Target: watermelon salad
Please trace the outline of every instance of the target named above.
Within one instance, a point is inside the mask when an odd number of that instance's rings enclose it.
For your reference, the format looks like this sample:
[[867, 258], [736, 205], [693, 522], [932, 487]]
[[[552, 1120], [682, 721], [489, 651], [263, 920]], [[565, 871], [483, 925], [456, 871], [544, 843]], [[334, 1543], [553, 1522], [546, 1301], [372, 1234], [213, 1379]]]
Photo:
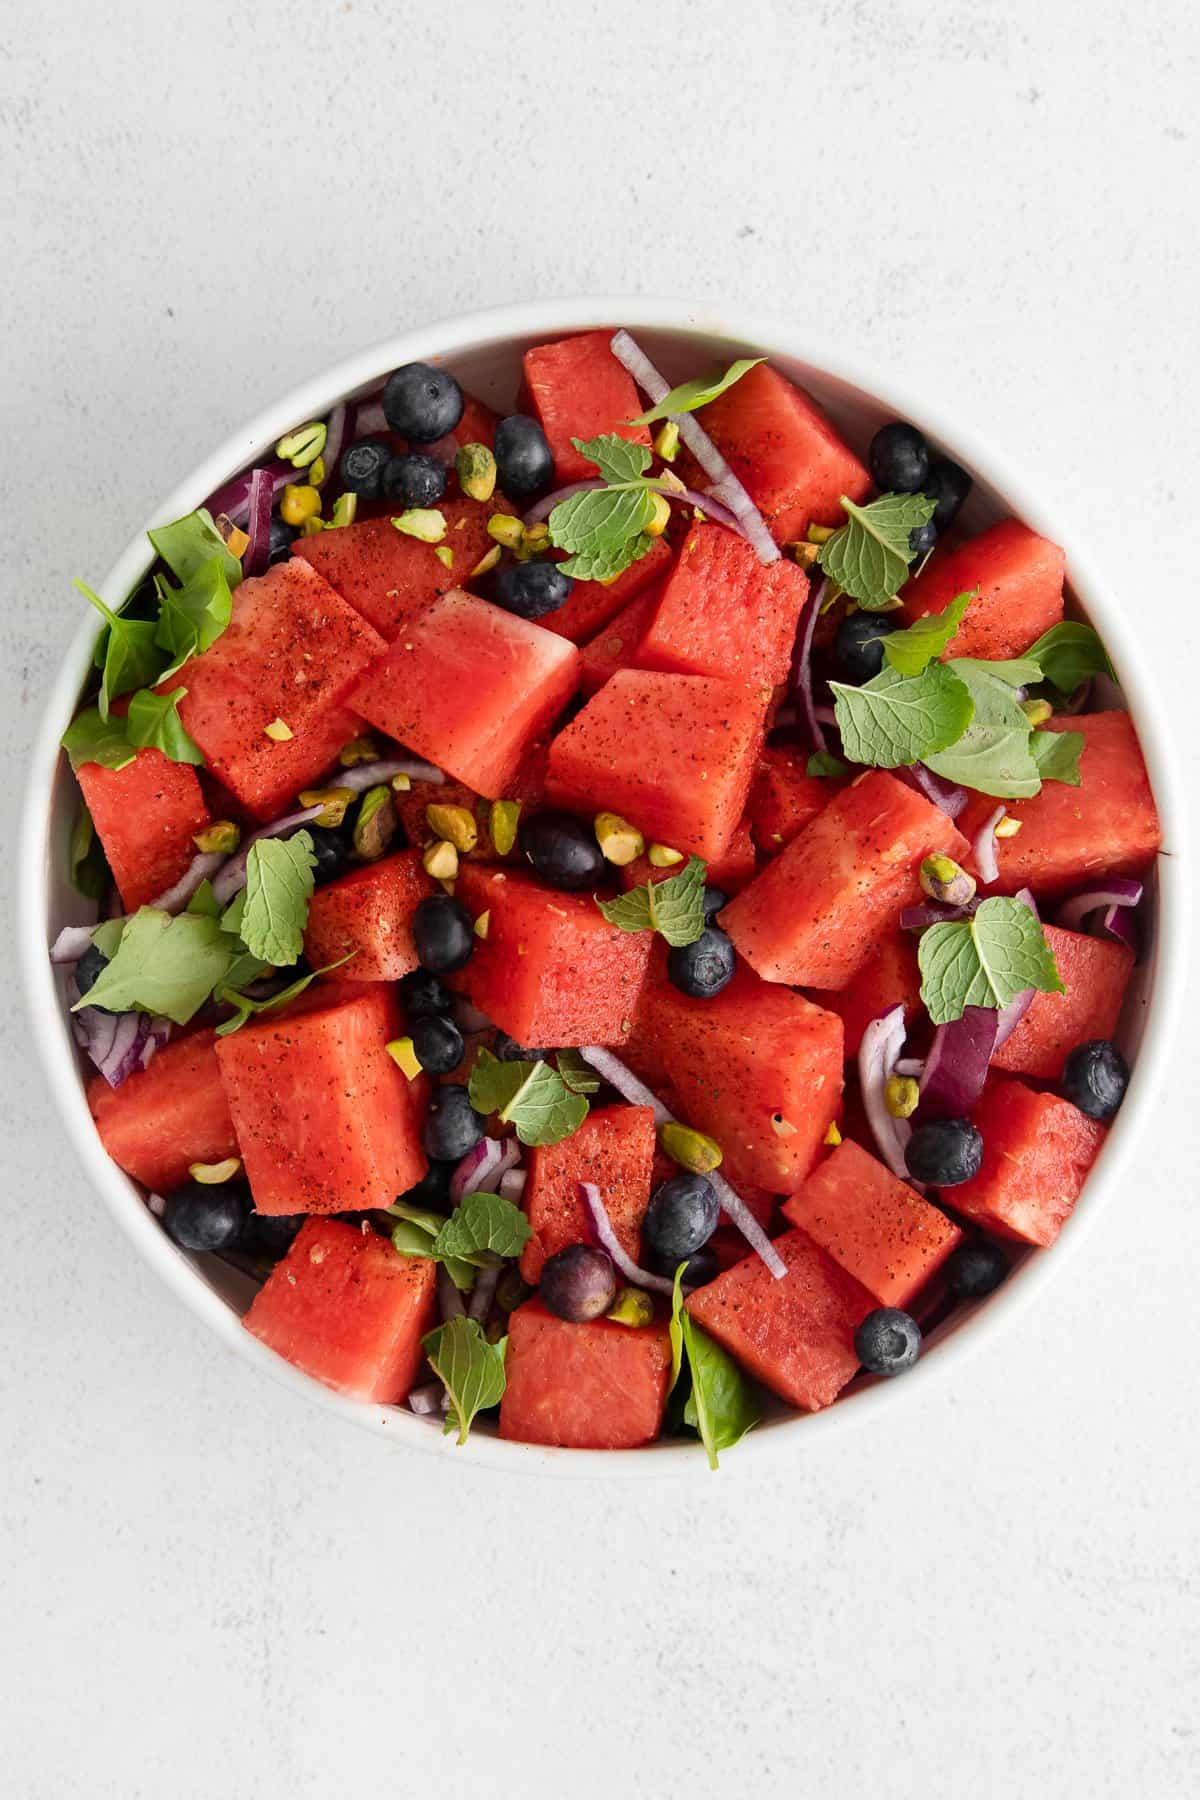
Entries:
[[71, 874], [99, 920], [66, 927], [51, 948], [83, 1059], [96, 1132], [178, 1247], [231, 1262], [256, 1284], [243, 1326], [282, 1358], [344, 1395], [429, 1416], [429, 1429], [567, 1447], [634, 1450], [667, 1435], [698, 1438], [713, 1465], [769, 1408], [824, 1409], [854, 1383], [911, 1368], [928, 1333], [999, 1286], [1016, 1258], [1051, 1247], [1077, 1202], [1129, 1079], [1114, 1037], [1147, 925], [1140, 905], [1161, 835], [1138, 739], [1097, 633], [1064, 610], [1064, 552], [1014, 517], [969, 530], [969, 475], [902, 420], [850, 445], [808, 395], [760, 357], [671, 386], [621, 329], [586, 333], [514, 356], [522, 410], [500, 418], [441, 367], [415, 363], [294, 432], [193, 514], [151, 532], [153, 568], [117, 609], [83, 588], [102, 618], [93, 680], [63, 741], [80, 790]]

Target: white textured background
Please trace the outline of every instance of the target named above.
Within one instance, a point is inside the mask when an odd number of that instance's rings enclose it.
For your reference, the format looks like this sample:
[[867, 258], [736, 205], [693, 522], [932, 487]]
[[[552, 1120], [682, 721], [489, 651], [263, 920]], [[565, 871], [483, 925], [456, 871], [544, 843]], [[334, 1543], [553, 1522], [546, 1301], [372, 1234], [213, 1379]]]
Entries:
[[[14, 999], [4, 1013], [0, 1120], [6, 1140], [0, 1355], [0, 1789], [7, 1800], [312, 1800], [329, 1795], [748, 1796], [1185, 1796], [1200, 1790], [1196, 1093], [1194, 1026], [1150, 1127], [1143, 1163], [1058, 1286], [960, 1374], [865, 1434], [834, 1438], [788, 1469], [681, 1484], [535, 1484], [394, 1453], [246, 1372], [167, 1299], [90, 1195], [46, 1102]], [[156, 500], [237, 422], [309, 372], [403, 325], [501, 299], [620, 290], [739, 297], [959, 408], [1109, 550], [1183, 740], [1195, 733], [1199, 20], [1192, 0], [773, 4], [483, 4], [7, 0], [0, 14], [3, 699], [6, 844], [33, 717], [81, 608], [68, 579], [102, 573]]]

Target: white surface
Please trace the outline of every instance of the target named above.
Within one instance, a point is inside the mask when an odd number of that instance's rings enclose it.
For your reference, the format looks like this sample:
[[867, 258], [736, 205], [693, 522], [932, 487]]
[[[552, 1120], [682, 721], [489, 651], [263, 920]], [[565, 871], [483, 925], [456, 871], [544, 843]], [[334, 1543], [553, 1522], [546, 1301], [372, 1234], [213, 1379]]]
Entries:
[[[540, 1485], [394, 1454], [241, 1369], [172, 1304], [95, 1203], [60, 1138], [10, 1015], [0, 1111], [8, 1147], [8, 1282], [0, 1326], [4, 1793], [31, 1799], [420, 1793], [856, 1795], [884, 1780], [895, 1795], [1188, 1795], [1200, 1782], [1196, 1432], [1190, 1426], [1196, 1267], [1193, 1026], [1162, 1098], [1143, 1177], [1103, 1217], [1064, 1277], [990, 1356], [869, 1434], [831, 1439], [786, 1475], [739, 1479], [734, 1455], [709, 1487]], [[69, 576], [103, 569], [158, 497], [235, 423], [312, 369], [403, 324], [491, 299], [623, 287], [757, 298], [969, 413], [1122, 567], [1179, 730], [1194, 731], [1195, 347], [1198, 24], [1180, 0], [1146, 9], [1094, 5], [745, 7], [694, 5], [511, 8], [375, 6], [38, 8], [17, 0], [0, 25], [4, 235], [5, 697], [0, 716], [11, 779], [77, 610]]]

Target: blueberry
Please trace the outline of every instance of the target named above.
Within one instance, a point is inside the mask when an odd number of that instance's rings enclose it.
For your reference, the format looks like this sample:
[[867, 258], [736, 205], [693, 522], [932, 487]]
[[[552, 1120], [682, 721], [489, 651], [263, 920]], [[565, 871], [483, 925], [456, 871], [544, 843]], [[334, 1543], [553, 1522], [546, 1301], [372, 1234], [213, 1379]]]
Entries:
[[249, 1255], [277, 1262], [285, 1254], [308, 1215], [269, 1215], [251, 1211], [247, 1219], [240, 1246]]
[[431, 1159], [421, 1180], [399, 1197], [408, 1206], [423, 1210], [450, 1211], [449, 1189], [458, 1161]]
[[230, 1183], [207, 1185], [192, 1181], [178, 1188], [167, 1197], [162, 1223], [169, 1236], [183, 1248], [200, 1251], [217, 1251], [231, 1248], [241, 1237], [250, 1209], [247, 1192], [244, 1187]]
[[947, 459], [939, 458], [931, 461], [921, 490], [927, 498], [934, 499], [937, 504], [931, 520], [939, 532], [948, 527], [954, 520], [972, 486], [971, 477], [957, 464]]
[[[110, 960], [92, 943], [78, 960], [75, 966], [75, 981], [80, 996], [85, 995], [92, 987]], [[109, 1010], [99, 1006], [96, 1010]]]
[[[688, 1288], [706, 1285], [715, 1279], [720, 1270], [719, 1260], [710, 1245], [705, 1244], [687, 1258], [681, 1285]], [[647, 1267], [654, 1272], [673, 1279], [680, 1262], [685, 1259], [678, 1257], [667, 1257], [651, 1251], [647, 1255]]]
[[423, 1068], [432, 1075], [445, 1075], [457, 1068], [465, 1054], [465, 1044], [461, 1031], [451, 1019], [440, 1017], [430, 1017], [414, 1021], [411, 1025], [411, 1035], [414, 1051]]
[[348, 859], [348, 846], [340, 830], [311, 824], [305, 827], [311, 839], [313, 855], [316, 859], [314, 882], [319, 885], [335, 878], [343, 872]]
[[665, 1181], [652, 1196], [643, 1221], [643, 1237], [649, 1251], [675, 1266], [706, 1244], [719, 1221], [720, 1205], [715, 1189], [703, 1174], [682, 1173]]
[[522, 1046], [506, 1032], [498, 1029], [493, 1047], [493, 1053], [500, 1061], [546, 1061], [548, 1053], [546, 1049]]
[[914, 561], [924, 556], [934, 547], [937, 537], [937, 527], [931, 518], [924, 523], [913, 527], [909, 534], [909, 549]]
[[548, 561], [531, 560], [506, 564], [498, 570], [494, 587], [495, 603], [517, 616], [534, 621], [558, 610], [569, 598], [574, 585], [573, 578], [562, 573], [558, 565]]
[[382, 440], [368, 438], [350, 445], [341, 455], [338, 472], [340, 483], [344, 490], [369, 500], [379, 499], [383, 492], [383, 476], [392, 454], [390, 446]]
[[1003, 1252], [993, 1243], [981, 1239], [960, 1245], [952, 1254], [946, 1264], [946, 1277], [950, 1293], [960, 1299], [975, 1299], [989, 1294], [999, 1286], [1008, 1272], [1008, 1261]]
[[420, 968], [404, 976], [398, 984], [400, 998], [410, 1025], [416, 1021], [448, 1015], [453, 1008], [454, 995], [439, 976], [426, 969]]
[[457, 971], [469, 961], [475, 944], [473, 919], [465, 904], [452, 896], [442, 894], [429, 896], [420, 901], [414, 912], [412, 926], [415, 947], [422, 968], [434, 975]]
[[612, 1305], [618, 1286], [615, 1264], [604, 1250], [576, 1242], [546, 1258], [539, 1280], [539, 1293], [544, 1305], [559, 1318], [572, 1322], [584, 1322], [598, 1318]]
[[672, 983], [682, 992], [691, 997], [704, 999], [714, 997], [732, 980], [735, 970], [735, 955], [732, 941], [720, 927], [709, 924], [692, 944], [670, 948], [667, 959], [667, 973]]
[[559, 812], [545, 811], [523, 821], [519, 828], [520, 847], [538, 875], [551, 885], [566, 891], [582, 890], [601, 880], [606, 870], [606, 864], [592, 831], [571, 815]]
[[383, 471], [383, 494], [405, 508], [433, 508], [444, 498], [447, 482], [447, 470], [436, 458], [415, 451], [391, 457]]
[[703, 909], [706, 922], [712, 921], [716, 916], [729, 902], [729, 895], [717, 886], [711, 885], [704, 888], [703, 899]]
[[897, 629], [894, 623], [878, 613], [860, 610], [845, 615], [838, 628], [834, 642], [834, 653], [841, 671], [852, 683], [863, 683], [881, 673], [885, 659], [883, 639]]
[[918, 1323], [906, 1312], [898, 1308], [882, 1307], [867, 1314], [855, 1333], [855, 1349], [861, 1363], [871, 1373], [890, 1377], [903, 1373], [915, 1364], [921, 1352], [922, 1336]]
[[958, 1185], [978, 1174], [983, 1154], [983, 1140], [977, 1129], [965, 1118], [930, 1121], [915, 1128], [904, 1151], [908, 1172], [914, 1180], [942, 1187]]
[[1129, 1069], [1121, 1053], [1111, 1041], [1098, 1039], [1088, 1041], [1076, 1047], [1067, 1057], [1063, 1068], [1062, 1085], [1067, 1098], [1080, 1110], [1093, 1119], [1104, 1120], [1112, 1117], [1120, 1107], [1129, 1081]]
[[434, 1088], [425, 1122], [423, 1140], [426, 1155], [438, 1161], [457, 1162], [479, 1143], [485, 1133], [485, 1119], [470, 1106], [467, 1086], [458, 1084], [443, 1084]]
[[416, 362], [402, 366], [392, 373], [385, 386], [382, 398], [384, 414], [389, 428], [411, 443], [428, 443], [436, 441], [454, 430], [461, 420], [464, 408], [462, 391], [454, 377], [446, 371], [424, 363]]
[[274, 564], [290, 557], [294, 542], [298, 534], [296, 529], [288, 524], [276, 514], [271, 521], [268, 543], [268, 564]]
[[546, 436], [538, 422], [527, 415], [516, 414], [502, 420], [496, 429], [494, 448], [499, 488], [512, 502], [530, 500], [548, 491], [554, 482], [554, 461]]
[[868, 461], [872, 477], [882, 492], [915, 493], [922, 491], [929, 467], [928, 451], [923, 435], [911, 425], [897, 421], [883, 426], [872, 439], [868, 453]]

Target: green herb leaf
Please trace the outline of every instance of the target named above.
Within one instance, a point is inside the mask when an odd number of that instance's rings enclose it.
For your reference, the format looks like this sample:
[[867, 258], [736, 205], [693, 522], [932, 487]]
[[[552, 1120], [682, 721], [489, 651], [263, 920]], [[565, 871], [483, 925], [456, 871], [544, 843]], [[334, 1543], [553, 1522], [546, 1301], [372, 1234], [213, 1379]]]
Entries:
[[559, 565], [564, 573], [582, 580], [608, 580], [648, 553], [655, 541], [644, 531], [655, 515], [654, 495], [649, 488], [625, 486], [580, 492], [559, 503], [548, 517], [552, 543], [571, 554]]
[[822, 778], [835, 778], [849, 773], [849, 765], [830, 751], [815, 751], [808, 757], [806, 765], [807, 776]]
[[79, 1005], [100, 1005], [115, 1013], [135, 1009], [165, 1015], [179, 1025], [186, 1024], [226, 975], [234, 956], [230, 941], [216, 920], [186, 913], [174, 917], [150, 907], [143, 907], [125, 923], [115, 954]]
[[401, 1219], [395, 1226], [391, 1235], [392, 1245], [398, 1254], [408, 1257], [429, 1258], [433, 1238], [418, 1222]]
[[72, 833], [69, 856], [71, 881], [77, 892], [91, 899], [99, 900], [107, 890], [111, 877], [104, 851], [95, 830], [91, 814], [86, 805], [81, 804]]
[[481, 1046], [469, 1080], [469, 1103], [481, 1114], [496, 1113], [502, 1121], [513, 1124], [520, 1141], [528, 1146], [558, 1143], [579, 1128], [590, 1108], [586, 1096], [572, 1092], [558, 1071], [545, 1062], [503, 1062]]
[[450, 1402], [446, 1431], [457, 1431], [459, 1445], [465, 1444], [472, 1422], [480, 1410], [498, 1404], [504, 1394], [506, 1382], [505, 1369], [506, 1338], [494, 1345], [489, 1344], [481, 1326], [473, 1319], [459, 1316], [426, 1335], [422, 1341], [429, 1362], [446, 1389]]
[[885, 657], [891, 666], [906, 675], [917, 675], [933, 660], [941, 656], [956, 635], [965, 612], [978, 593], [978, 588], [956, 595], [943, 611], [921, 617], [907, 628], [881, 635]]
[[100, 715], [105, 721], [109, 718], [111, 702], [124, 694], [156, 680], [163, 660], [155, 642], [156, 626], [154, 622], [116, 614], [107, 605], [101, 597], [77, 578], [73, 585], [101, 615], [108, 627], [103, 637], [103, 673], [98, 703]]
[[301, 953], [313, 887], [316, 862], [310, 834], [303, 829], [287, 839], [261, 838], [248, 851], [245, 898], [237, 929], [248, 949], [274, 967], [283, 967], [295, 962]]
[[229, 551], [207, 510], [201, 508], [177, 520], [151, 530], [147, 534], [156, 551], [181, 583], [188, 584], [208, 562], [217, 559], [230, 588], [236, 587], [242, 579], [242, 565]]
[[1042, 679], [1042, 672], [1038, 663], [1030, 657], [1009, 659], [954, 658], [951, 665], [963, 680], [972, 675], [983, 675], [1014, 688], [1031, 686]]
[[671, 946], [682, 946], [695, 942], [704, 930], [703, 904], [706, 864], [700, 857], [691, 856], [681, 872], [660, 882], [649, 881], [610, 901], [595, 900], [606, 921], [626, 931], [656, 930]]
[[400, 1220], [392, 1234], [392, 1243], [398, 1254], [441, 1261], [459, 1291], [470, 1292], [476, 1276], [475, 1263], [450, 1255], [435, 1256], [434, 1241], [448, 1220], [440, 1214], [410, 1207], [400, 1199], [385, 1209]]
[[106, 959], [111, 960], [115, 955], [124, 932], [126, 920], [123, 916], [101, 922], [92, 933], [91, 941]]
[[225, 569], [220, 559], [213, 557], [180, 587], [174, 587], [160, 576], [156, 581], [160, 610], [155, 636], [156, 645], [170, 657], [169, 665], [159, 678], [160, 682], [174, 674], [193, 656], [209, 648], [226, 630], [231, 619], [232, 595]]
[[917, 676], [905, 676], [889, 667], [860, 688], [831, 681], [837, 724], [850, 761], [888, 769], [930, 759], [931, 753], [958, 741], [971, 723], [974, 702], [967, 688], [944, 663], [932, 662]]
[[555, 1063], [559, 1073], [570, 1090], [575, 1094], [591, 1095], [600, 1090], [601, 1079], [576, 1049], [569, 1048], [558, 1051], [555, 1056]]
[[984, 901], [971, 918], [959, 922], [934, 924], [922, 933], [917, 950], [922, 979], [921, 998], [934, 1025], [960, 1019], [966, 1006], [1002, 1008], [1027, 987], [1043, 992], [1065, 992], [1038, 916], [1019, 898], [996, 897]]
[[120, 770], [133, 762], [136, 754], [134, 746], [130, 744], [123, 719], [103, 717], [98, 708], [92, 707], [80, 713], [62, 736], [61, 742], [69, 757], [73, 771], [85, 763], [94, 763], [111, 770]]
[[433, 1243], [431, 1254], [437, 1257], [456, 1257], [465, 1260], [475, 1259], [489, 1253], [491, 1257], [510, 1258], [518, 1255], [533, 1234], [524, 1213], [511, 1201], [496, 1193], [479, 1192], [468, 1194], [441, 1228]]
[[[215, 1036], [227, 1036], [239, 1030], [251, 1017], [279, 1008], [299, 996], [319, 976], [330, 972], [351, 959], [358, 952], [352, 951], [333, 963], [299, 977], [272, 996], [262, 999], [254, 999], [241, 992], [228, 977], [216, 989], [212, 998], [219, 1003], [227, 1004], [235, 1008], [234, 1015], [217, 1026]], [[261, 966], [254, 975], [241, 975], [240, 980], [257, 979], [262, 972]], [[230, 978], [237, 974], [236, 963], [229, 971]]]
[[906, 579], [913, 554], [908, 541], [913, 528], [930, 520], [937, 502], [919, 494], [886, 494], [866, 506], [858, 506], [843, 495], [840, 502], [848, 517], [847, 522], [822, 544], [817, 558], [824, 573], [868, 610], [878, 610], [889, 602]]
[[1083, 734], [1075, 731], [1057, 731], [1035, 730], [1029, 739], [1029, 748], [1042, 781], [1052, 780], [1079, 787], [1081, 779], [1079, 763], [1086, 741]]
[[1087, 678], [1100, 673], [1114, 679], [1113, 668], [1101, 640], [1092, 627], [1076, 621], [1065, 621], [1052, 627], [1029, 648], [1027, 656], [1039, 663], [1043, 678], [1064, 694], [1070, 694]]
[[185, 729], [178, 712], [179, 701], [186, 695], [187, 688], [178, 688], [164, 695], [152, 689], [143, 689], [134, 694], [129, 704], [126, 725], [129, 741], [137, 747], [155, 747], [174, 762], [199, 766], [204, 766], [204, 754]]
[[611, 433], [600, 435], [590, 440], [571, 439], [578, 452], [596, 465], [601, 478], [609, 485], [637, 484], [651, 465], [651, 452], [642, 444], [630, 441], [618, 434]]
[[187, 902], [184, 910], [189, 913], [212, 918], [220, 919], [221, 913], [220, 902], [216, 899], [211, 881], [206, 878], [200, 884]]
[[987, 665], [955, 660], [939, 666], [947, 670], [965, 686], [973, 704], [973, 714], [967, 728], [956, 741], [923, 756], [929, 767], [945, 779], [999, 798], [1029, 798], [1040, 790], [1040, 775], [1030, 750], [1031, 727], [1010, 686], [990, 673]]
[[734, 1447], [761, 1418], [761, 1409], [752, 1386], [734, 1359], [693, 1319], [684, 1306], [681, 1286], [682, 1266], [676, 1273], [670, 1328], [674, 1383], [678, 1378], [685, 1353], [691, 1376], [691, 1392], [683, 1411], [683, 1421], [698, 1430], [712, 1470], [719, 1467], [719, 1452]]
[[750, 370], [766, 359], [760, 358], [738, 359], [721, 376], [691, 379], [674, 388], [653, 408], [627, 423], [635, 425], [653, 423], [671, 416], [695, 411], [710, 403], [730, 388]]

